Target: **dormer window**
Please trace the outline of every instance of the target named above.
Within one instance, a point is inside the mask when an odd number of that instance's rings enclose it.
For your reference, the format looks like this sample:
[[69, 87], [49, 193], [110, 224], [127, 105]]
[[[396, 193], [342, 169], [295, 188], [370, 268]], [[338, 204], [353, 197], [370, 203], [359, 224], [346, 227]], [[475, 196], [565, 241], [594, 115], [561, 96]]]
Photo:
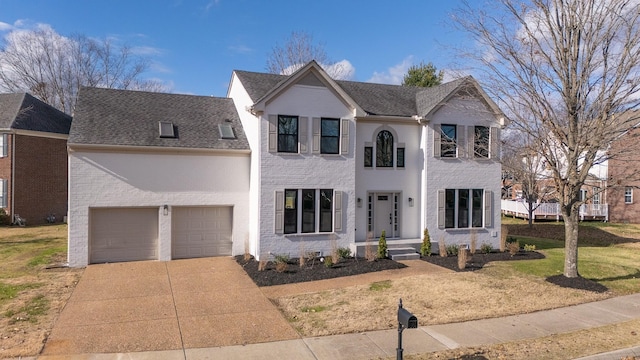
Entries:
[[164, 122], [160, 121], [159, 124], [159, 130], [160, 138], [175, 138], [174, 124], [170, 122]]
[[218, 125], [218, 126], [221, 139], [236, 139], [236, 137], [230, 122], [226, 122], [224, 123]]

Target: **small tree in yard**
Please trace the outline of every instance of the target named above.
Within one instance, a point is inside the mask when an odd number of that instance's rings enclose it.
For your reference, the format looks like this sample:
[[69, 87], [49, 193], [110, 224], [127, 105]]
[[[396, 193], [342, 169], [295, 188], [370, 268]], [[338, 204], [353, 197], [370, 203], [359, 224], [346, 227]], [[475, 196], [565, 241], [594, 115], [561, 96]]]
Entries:
[[383, 230], [379, 239], [377, 257], [379, 259], [383, 259], [387, 257], [387, 247], [386, 236], [386, 232]]
[[431, 254], [431, 245], [429, 233], [427, 228], [425, 228], [423, 234], [423, 238], [420, 250], [421, 255], [424, 256], [430, 256]]

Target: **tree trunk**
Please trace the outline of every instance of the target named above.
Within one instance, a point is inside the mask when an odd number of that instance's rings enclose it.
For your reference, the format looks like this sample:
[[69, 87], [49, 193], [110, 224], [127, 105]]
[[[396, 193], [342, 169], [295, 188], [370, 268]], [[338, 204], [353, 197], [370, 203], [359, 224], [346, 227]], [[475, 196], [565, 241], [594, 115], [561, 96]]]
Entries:
[[563, 214], [565, 229], [565, 253], [564, 272], [564, 276], [570, 278], [574, 278], [579, 276], [577, 267], [578, 261], [578, 228], [579, 224], [578, 211], [564, 210]]

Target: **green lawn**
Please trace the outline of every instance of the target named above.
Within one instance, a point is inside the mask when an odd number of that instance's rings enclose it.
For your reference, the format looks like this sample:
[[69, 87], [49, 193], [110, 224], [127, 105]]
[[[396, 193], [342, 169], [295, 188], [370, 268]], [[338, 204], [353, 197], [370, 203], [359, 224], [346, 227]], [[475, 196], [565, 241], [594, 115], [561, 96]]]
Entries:
[[[602, 246], [591, 246], [588, 244], [578, 247], [578, 273], [585, 278], [593, 280], [608, 288], [616, 294], [627, 294], [640, 292], [640, 248], [620, 245]], [[563, 273], [564, 263], [564, 241], [521, 236], [514, 236], [519, 240], [521, 247], [525, 244], [535, 245], [537, 249], [547, 257], [541, 260], [509, 262], [509, 266], [520, 272], [544, 278]]]

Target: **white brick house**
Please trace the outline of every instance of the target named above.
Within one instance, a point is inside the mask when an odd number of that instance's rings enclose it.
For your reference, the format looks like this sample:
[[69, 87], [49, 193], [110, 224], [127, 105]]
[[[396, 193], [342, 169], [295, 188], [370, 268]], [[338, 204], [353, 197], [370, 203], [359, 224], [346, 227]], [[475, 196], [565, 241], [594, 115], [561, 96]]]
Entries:
[[[308, 250], [328, 253], [333, 245], [360, 251], [368, 237], [377, 239], [384, 230], [390, 243], [419, 244], [423, 230], [428, 227], [433, 242], [443, 240], [448, 244], [468, 244], [471, 232], [475, 232], [478, 246], [486, 242], [498, 247], [500, 232], [500, 199], [499, 128], [504, 126], [504, 116], [470, 76], [430, 89], [332, 80], [314, 61], [288, 76], [234, 70], [226, 99], [82, 88], [69, 140], [70, 177], [69, 260], [71, 267], [97, 262], [243, 254], [246, 250], [258, 258], [285, 253], [293, 258]], [[175, 122], [175, 138], [160, 137], [158, 122]], [[222, 139], [218, 128], [227, 123], [236, 139]]]

